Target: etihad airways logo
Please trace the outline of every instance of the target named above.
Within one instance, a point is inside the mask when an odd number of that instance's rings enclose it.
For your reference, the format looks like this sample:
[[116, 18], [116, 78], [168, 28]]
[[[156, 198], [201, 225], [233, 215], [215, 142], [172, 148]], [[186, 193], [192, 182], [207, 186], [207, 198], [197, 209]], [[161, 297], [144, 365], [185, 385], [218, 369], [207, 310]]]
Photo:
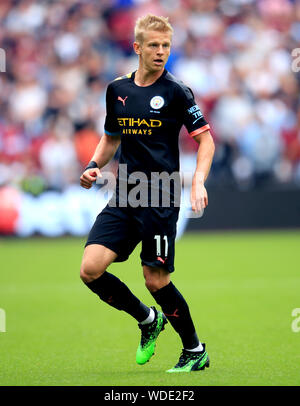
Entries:
[[163, 124], [162, 123], [160, 120], [150, 119], [149, 120], [143, 119], [137, 118], [139, 119], [129, 118], [118, 118], [118, 122], [120, 126], [124, 126], [133, 127], [137, 126], [138, 127], [144, 126], [149, 127], [159, 127]]
[[149, 120], [144, 119], [136, 118], [138, 119], [130, 118], [118, 118], [118, 122], [120, 127], [123, 127], [122, 132], [124, 134], [152, 135], [152, 128], [162, 127], [162, 121], [154, 119], [147, 119]]

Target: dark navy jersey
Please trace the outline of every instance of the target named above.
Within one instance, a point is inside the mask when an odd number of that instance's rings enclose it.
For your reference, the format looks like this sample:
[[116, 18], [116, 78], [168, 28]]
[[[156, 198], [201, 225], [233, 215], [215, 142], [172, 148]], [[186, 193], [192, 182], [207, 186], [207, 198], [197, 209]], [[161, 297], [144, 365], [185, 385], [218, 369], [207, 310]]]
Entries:
[[108, 85], [106, 99], [107, 114], [105, 124], [105, 132], [109, 135], [121, 135], [121, 150], [119, 163], [127, 164], [128, 174], [137, 171], [141, 171], [148, 175], [152, 172], [165, 172], [172, 173], [179, 170], [179, 152], [178, 139], [180, 130], [183, 124], [192, 137], [210, 128], [196, 103], [191, 90], [166, 70], [156, 82], [149, 86], [143, 87], [139, 86], [134, 83], [135, 72], [117, 79]]

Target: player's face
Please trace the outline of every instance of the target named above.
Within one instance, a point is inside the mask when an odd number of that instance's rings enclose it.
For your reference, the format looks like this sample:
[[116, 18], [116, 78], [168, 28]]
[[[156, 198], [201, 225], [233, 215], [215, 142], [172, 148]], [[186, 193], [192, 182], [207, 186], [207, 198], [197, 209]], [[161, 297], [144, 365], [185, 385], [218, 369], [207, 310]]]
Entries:
[[147, 31], [144, 34], [144, 40], [142, 44], [135, 43], [135, 49], [137, 54], [140, 55], [140, 62], [147, 71], [152, 72], [156, 72], [163, 69], [167, 61], [170, 54], [171, 42], [171, 32]]

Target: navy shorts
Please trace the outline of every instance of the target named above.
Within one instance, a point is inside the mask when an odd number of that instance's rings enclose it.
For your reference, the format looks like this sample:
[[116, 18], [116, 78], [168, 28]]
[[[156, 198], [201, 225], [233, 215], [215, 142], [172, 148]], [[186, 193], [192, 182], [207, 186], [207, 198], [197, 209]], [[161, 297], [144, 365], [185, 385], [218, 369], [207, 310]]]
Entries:
[[100, 244], [114, 251], [118, 256], [114, 262], [121, 262], [127, 260], [139, 242], [142, 242], [142, 249], [140, 255], [142, 265], [154, 267], [163, 267], [169, 272], [173, 272], [174, 268], [176, 225], [178, 218], [179, 208], [174, 207], [166, 208], [140, 207], [134, 208], [130, 207], [111, 207], [107, 205], [102, 212], [98, 215], [94, 224], [90, 232], [85, 246], [92, 244]]

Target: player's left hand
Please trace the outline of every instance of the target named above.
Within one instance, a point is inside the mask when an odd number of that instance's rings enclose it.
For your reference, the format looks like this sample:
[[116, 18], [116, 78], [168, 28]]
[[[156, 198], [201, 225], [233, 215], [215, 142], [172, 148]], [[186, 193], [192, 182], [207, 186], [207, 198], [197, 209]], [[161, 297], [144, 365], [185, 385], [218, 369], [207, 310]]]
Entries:
[[191, 193], [191, 200], [192, 210], [196, 213], [201, 213], [207, 207], [208, 203], [208, 196], [207, 191], [202, 180], [197, 179], [197, 178], [198, 177], [194, 176], [192, 184]]

